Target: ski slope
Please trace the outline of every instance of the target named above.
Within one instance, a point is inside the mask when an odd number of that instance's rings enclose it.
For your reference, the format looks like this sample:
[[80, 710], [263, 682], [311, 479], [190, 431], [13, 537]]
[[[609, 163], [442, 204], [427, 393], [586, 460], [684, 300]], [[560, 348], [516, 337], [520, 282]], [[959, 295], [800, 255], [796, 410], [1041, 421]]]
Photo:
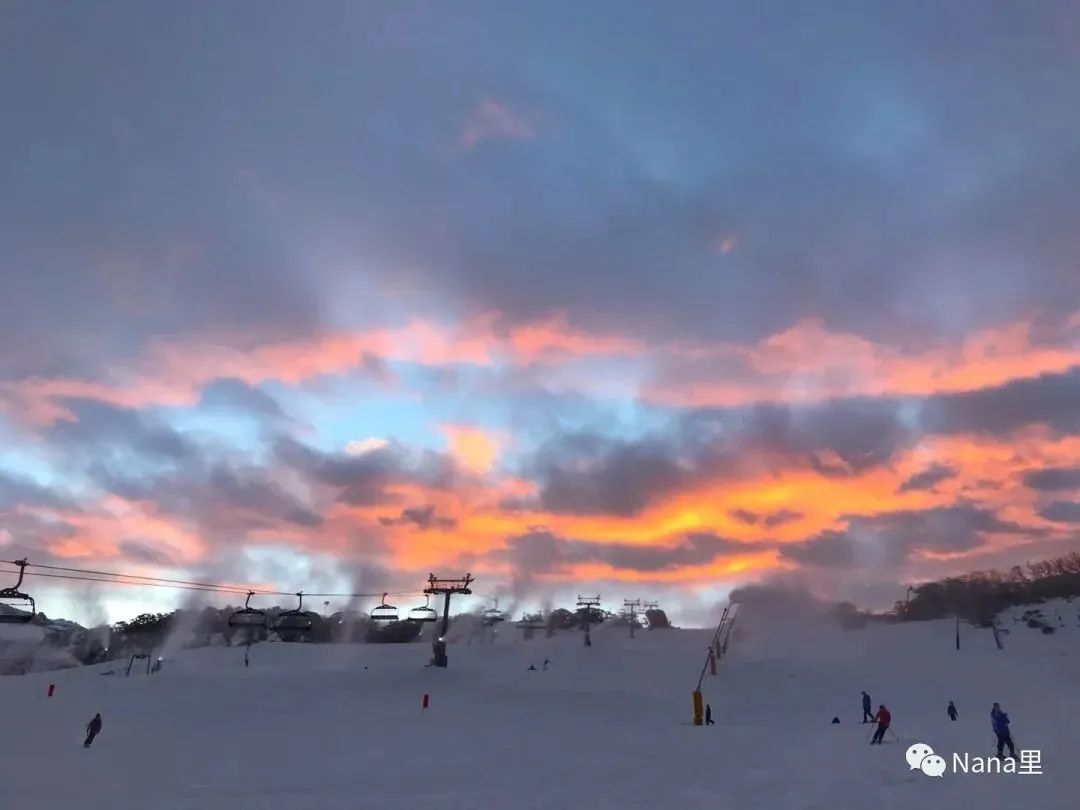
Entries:
[[[208, 648], [176, 652], [157, 675], [102, 677], [103, 666], [0, 679], [0, 703], [5, 737], [0, 766], [0, 808], [125, 808], [232, 810], [523, 808], [788, 808], [834, 810], [877, 808], [1075, 808], [1080, 791], [1077, 678], [1080, 674], [1080, 629], [1070, 604], [1071, 624], [1049, 637], [1010, 622], [1003, 652], [996, 649], [989, 631], [962, 628], [962, 651], [955, 651], [953, 622], [923, 622], [844, 631], [797, 609], [744, 605], [728, 656], [703, 687], [717, 726], [691, 726], [691, 699], [711, 630], [640, 631], [632, 641], [625, 630], [597, 629], [587, 650], [577, 635], [521, 641], [508, 626], [495, 644], [451, 644], [449, 669], [424, 668], [430, 650], [424, 645], [257, 645], [245, 670], [242, 649]], [[907, 768], [903, 751], [916, 739], [944, 752], [993, 753], [988, 710], [995, 699], [1010, 713], [1018, 747], [1041, 749], [1043, 775], [951, 774], [936, 780]], [[860, 689], [889, 706], [901, 744], [867, 745], [870, 726], [858, 725]], [[81, 746], [84, 725], [96, 711], [103, 714], [104, 730], [90, 751]], [[955, 699], [961, 720], [948, 723], [944, 706]], [[424, 693], [431, 694], [430, 709], [420, 709]]]

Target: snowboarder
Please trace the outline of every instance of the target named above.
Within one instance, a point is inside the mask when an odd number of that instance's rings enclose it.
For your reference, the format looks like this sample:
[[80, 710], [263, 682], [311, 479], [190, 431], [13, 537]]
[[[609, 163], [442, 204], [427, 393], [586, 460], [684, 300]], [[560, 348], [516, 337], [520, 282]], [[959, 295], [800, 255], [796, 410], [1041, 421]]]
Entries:
[[884, 735], [888, 729], [891, 722], [891, 715], [884, 705], [880, 705], [877, 713], [873, 719], [879, 724], [871, 740], [871, 744], [882, 744]]
[[947, 713], [951, 721], [956, 721], [958, 713], [953, 701], [950, 700], [947, 707]]
[[831, 724], [840, 724], [840, 722], [839, 718], [834, 716], [834, 717], [831, 722]]
[[100, 713], [97, 713], [87, 725], [87, 736], [84, 742], [84, 747], [89, 748], [97, 735], [100, 733], [103, 724]]
[[862, 694], [863, 723], [873, 722], [873, 716], [871, 712], [871, 708], [872, 704], [870, 695], [865, 690], [860, 694]]
[[527, 671], [536, 671], [536, 666], [531, 664], [528, 669]]
[[1011, 758], [1016, 760], [1016, 752], [1010, 730], [1010, 721], [1008, 715], [1001, 708], [998, 702], [994, 702], [991, 712], [992, 727], [997, 739], [997, 756], [1000, 760], [1003, 754], [1003, 749], [1007, 745], [1009, 749]]
[[712, 719], [711, 705], [706, 704], [705, 717], [705, 721], [706, 725], [716, 725]]

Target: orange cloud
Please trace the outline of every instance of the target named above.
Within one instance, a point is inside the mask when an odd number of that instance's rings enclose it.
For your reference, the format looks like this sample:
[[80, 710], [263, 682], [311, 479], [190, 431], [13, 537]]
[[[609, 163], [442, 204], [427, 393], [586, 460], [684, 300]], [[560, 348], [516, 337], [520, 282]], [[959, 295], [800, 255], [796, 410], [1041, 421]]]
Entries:
[[560, 315], [547, 320], [518, 327], [511, 331], [509, 339], [510, 350], [517, 361], [526, 363], [538, 360], [550, 360], [565, 357], [638, 355], [644, 353], [645, 347], [641, 341], [626, 336], [596, 334], [572, 328], [564, 316]]
[[482, 474], [491, 470], [497, 460], [500, 450], [500, 441], [491, 433], [480, 428], [460, 425], [443, 425], [442, 430], [447, 435], [451, 454], [464, 469], [474, 473]]

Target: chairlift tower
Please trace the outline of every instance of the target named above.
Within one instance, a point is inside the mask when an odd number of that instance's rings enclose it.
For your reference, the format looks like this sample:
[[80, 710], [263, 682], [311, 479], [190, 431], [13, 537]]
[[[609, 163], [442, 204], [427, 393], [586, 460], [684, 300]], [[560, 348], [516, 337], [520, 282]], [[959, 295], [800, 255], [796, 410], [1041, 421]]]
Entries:
[[635, 630], [637, 618], [636, 609], [641, 608], [642, 604], [640, 599], [632, 600], [624, 599], [624, 610], [627, 611], [630, 627], [630, 636], [633, 640], [635, 636]]
[[473, 581], [472, 575], [468, 573], [462, 579], [444, 579], [436, 578], [434, 574], [429, 574], [428, 587], [424, 589], [424, 595], [434, 595], [441, 594], [445, 595], [441, 628], [440, 632], [433, 644], [433, 658], [431, 663], [436, 666], [445, 668], [448, 664], [445, 637], [448, 631], [450, 599], [453, 594], [468, 595], [472, 593], [470, 586]]
[[585, 635], [584, 640], [584, 645], [588, 647], [592, 646], [590, 629], [591, 625], [597, 617], [601, 615], [599, 608], [601, 601], [600, 596], [590, 597], [585, 597], [578, 595], [577, 607], [584, 610]]

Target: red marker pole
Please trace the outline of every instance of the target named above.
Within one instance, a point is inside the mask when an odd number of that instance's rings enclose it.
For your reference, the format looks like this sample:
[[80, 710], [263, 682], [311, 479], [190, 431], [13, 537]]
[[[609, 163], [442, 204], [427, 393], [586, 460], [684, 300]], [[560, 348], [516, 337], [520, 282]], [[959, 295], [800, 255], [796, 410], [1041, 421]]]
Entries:
[[55, 684], [49, 684], [48, 690], [47, 692], [47, 696], [51, 698], [54, 694], [55, 688]]
[[425, 693], [423, 696], [422, 705], [422, 709], [427, 709], [429, 705], [429, 694]]

